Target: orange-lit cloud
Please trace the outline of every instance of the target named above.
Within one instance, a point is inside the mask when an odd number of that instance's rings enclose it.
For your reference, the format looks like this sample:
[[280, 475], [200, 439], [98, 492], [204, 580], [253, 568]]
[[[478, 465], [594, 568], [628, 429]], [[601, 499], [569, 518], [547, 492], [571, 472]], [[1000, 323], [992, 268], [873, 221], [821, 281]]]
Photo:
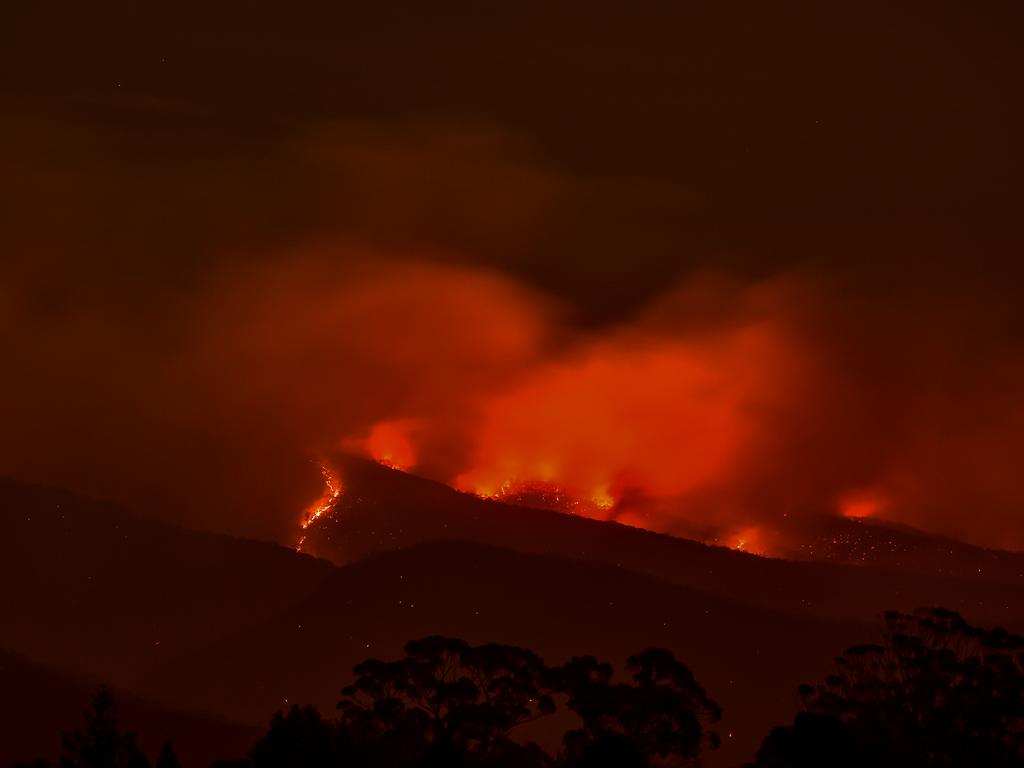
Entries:
[[[413, 420], [381, 421], [373, 425], [364, 443], [364, 451], [381, 464], [398, 470], [408, 470], [417, 463], [416, 452], [412, 438], [417, 422]], [[351, 443], [343, 440], [342, 447], [347, 448]]]
[[[676, 287], [631, 322], [568, 337], [542, 351], [543, 340], [559, 333], [537, 324], [537, 349], [501, 375], [466, 389], [453, 382], [444, 413], [433, 402], [384, 418], [364, 430], [396, 448], [369, 450], [370, 455], [398, 451], [416, 469], [482, 495], [543, 504], [667, 531], [709, 530], [717, 540], [755, 552], [771, 549], [757, 523], [815, 513], [885, 517], [984, 541], [994, 529], [992, 521], [1024, 500], [1009, 464], [1024, 435], [1013, 415], [1012, 383], [1022, 381], [1009, 349], [998, 364], [994, 351], [983, 358], [1004, 376], [981, 370], [959, 371], [945, 381], [928, 380], [948, 363], [948, 350], [903, 318], [862, 308], [848, 317], [833, 306], [827, 283], [787, 277], [753, 285], [701, 279]], [[1007, 421], [972, 420], [997, 404], [1007, 406]], [[988, 512], [976, 520], [957, 511], [984, 497]], [[979, 397], [979, 386], [987, 388], [989, 401]], [[889, 335], [874, 337], [875, 323]]]
[[766, 325], [752, 325], [689, 338], [646, 338], [627, 335], [615, 341], [595, 341], [569, 359], [546, 364], [513, 389], [486, 402], [473, 443], [472, 466], [455, 480], [459, 486], [485, 492], [510, 481], [551, 481], [586, 495], [612, 498], [633, 486], [655, 496], [680, 496], [727, 481], [756, 435], [767, 426], [758, 415], [777, 407], [785, 399], [793, 353], [779, 330]]

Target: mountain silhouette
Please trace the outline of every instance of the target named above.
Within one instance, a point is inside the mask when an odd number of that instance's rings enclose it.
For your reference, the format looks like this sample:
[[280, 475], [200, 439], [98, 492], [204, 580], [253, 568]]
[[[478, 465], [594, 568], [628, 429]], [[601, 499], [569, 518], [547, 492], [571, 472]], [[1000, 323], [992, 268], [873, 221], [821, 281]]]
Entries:
[[[620, 525], [489, 502], [366, 462], [355, 462], [377, 485], [362, 485], [354, 473], [344, 474], [342, 502], [323, 527], [310, 528], [309, 550], [322, 555], [336, 545], [336, 564], [272, 544], [179, 529], [62, 491], [0, 482], [0, 610], [5, 618], [4, 647], [90, 680], [101, 680], [174, 709], [201, 710], [252, 726], [264, 725], [271, 711], [309, 702], [330, 713], [355, 664], [371, 656], [394, 657], [408, 639], [435, 634], [528, 646], [554, 665], [580, 653], [619, 660], [645, 647], [666, 647], [687, 663], [723, 708], [722, 747], [708, 763], [727, 766], [750, 758], [771, 726], [793, 720], [795, 684], [827, 674], [833, 655], [853, 638], [871, 638], [879, 612], [938, 603], [962, 612], [976, 623], [1020, 627], [1023, 614], [1015, 587], [858, 566], [774, 560]], [[540, 742], [555, 737], [552, 733], [529, 734]], [[560, 734], [566, 723], [551, 723]]]
[[[921, 567], [880, 556], [867, 564], [836, 547], [831, 558], [822, 546], [822, 562], [795, 548], [796, 561], [767, 558], [619, 524], [551, 511], [516, 506], [482, 498], [351, 455], [341, 454], [332, 458], [345, 488], [331, 514], [325, 515], [307, 530], [303, 550], [343, 565], [372, 554], [429, 541], [472, 541], [521, 551], [613, 565], [684, 586], [710, 591], [728, 598], [783, 611], [841, 620], [860, 620], [886, 607], [942, 604], [982, 622], [1019, 625], [1024, 616], [1024, 602], [1018, 597], [1024, 573], [1015, 571], [1023, 557], [1013, 553], [990, 553], [986, 550], [870, 523], [834, 518], [812, 518], [807, 526], [806, 542], [857, 534], [878, 541], [876, 550], [897, 537], [905, 551], [918, 546], [914, 559]], [[975, 578], [993, 562], [992, 578]]]

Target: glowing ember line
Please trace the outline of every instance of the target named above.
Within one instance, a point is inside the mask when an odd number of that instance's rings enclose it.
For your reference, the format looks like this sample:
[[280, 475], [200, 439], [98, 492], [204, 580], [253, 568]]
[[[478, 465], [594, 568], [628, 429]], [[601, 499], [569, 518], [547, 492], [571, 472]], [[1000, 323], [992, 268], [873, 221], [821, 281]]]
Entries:
[[[324, 492], [312, 505], [305, 510], [301, 524], [302, 531], [307, 531], [315, 522], [333, 509], [342, 491], [341, 483], [330, 469], [324, 464], [320, 464], [319, 468], [325, 484]], [[303, 532], [296, 546], [296, 551], [301, 551], [307, 539], [308, 534]]]
[[538, 480], [531, 481], [505, 480], [499, 487], [477, 486], [463, 489], [482, 498], [530, 507], [555, 511], [599, 519], [607, 519], [614, 509], [617, 501], [603, 485], [589, 495], [562, 487], [550, 481]]

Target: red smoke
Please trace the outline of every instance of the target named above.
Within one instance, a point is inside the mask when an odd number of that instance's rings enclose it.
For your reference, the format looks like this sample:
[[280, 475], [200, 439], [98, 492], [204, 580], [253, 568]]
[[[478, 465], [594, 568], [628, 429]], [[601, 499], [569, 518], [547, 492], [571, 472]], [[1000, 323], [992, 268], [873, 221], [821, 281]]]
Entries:
[[[811, 512], [883, 517], [1010, 547], [1021, 543], [1001, 537], [1024, 500], [1011, 466], [1024, 437], [1013, 388], [1022, 381], [1012, 346], [976, 353], [992, 370], [952, 368], [959, 347], [947, 336], [931, 336], [937, 314], [909, 318], [901, 312], [837, 300], [824, 283], [787, 278], [748, 286], [702, 279], [669, 292], [638, 318], [616, 327], [568, 337], [552, 325], [532, 336], [539, 348], [497, 377], [486, 377], [471, 388], [457, 385], [466, 369], [448, 370], [450, 389], [435, 402], [417, 396], [419, 377], [431, 378], [426, 371], [409, 371], [410, 396], [424, 407], [400, 409], [364, 429], [366, 451], [387, 463], [419, 470], [477, 494], [525, 499], [543, 492], [575, 499], [573, 511], [669, 531], [707, 531], [729, 545], [759, 551], [769, 548], [757, 525]], [[440, 355], [454, 339], [423, 338], [410, 328], [406, 343], [426, 345]], [[966, 307], [943, 302], [930, 312], [954, 311], [976, 323]], [[503, 311], [495, 296], [480, 292], [478, 297], [496, 317]], [[978, 330], [960, 327], [957, 333], [965, 344]], [[1005, 422], [983, 415], [1007, 407]], [[496, 347], [485, 342], [482, 356]]]
[[510, 390], [488, 399], [483, 405], [478, 430], [473, 436], [472, 466], [455, 480], [458, 486], [491, 496], [505, 483], [544, 481], [580, 491], [588, 498], [610, 497], [616, 504], [630, 491], [661, 498], [683, 496], [730, 481], [757, 436], [766, 428], [765, 416], [783, 407], [791, 389], [797, 354], [781, 329], [765, 322], [677, 338], [661, 338], [627, 334], [616, 340], [591, 342], [566, 360], [547, 363]]
[[[210, 525], [294, 541], [295, 513], [310, 497], [317, 470], [304, 459], [342, 446], [484, 495], [544, 493], [577, 500], [575, 511], [667, 531], [700, 532], [734, 547], [770, 552], [762, 528], [809, 512], [884, 517], [998, 546], [1024, 547], [1017, 523], [1024, 499], [1016, 462], [1024, 452], [1024, 360], [997, 302], [968, 300], [953, 294], [872, 302], [845, 297], [826, 281], [790, 276], [752, 284], [701, 277], [674, 287], [624, 323], [590, 329], [574, 324], [559, 303], [499, 273], [404, 260], [377, 264], [356, 252], [341, 261], [300, 257], [255, 268], [221, 270], [195, 291], [170, 343], [161, 345], [100, 315], [46, 327], [54, 357], [16, 350], [41, 375], [17, 402], [39, 405], [11, 412], [7, 465], [29, 467], [24, 475], [197, 516]], [[94, 366], [76, 370], [66, 359], [75, 350], [88, 350]], [[62, 401], [71, 379], [80, 398]], [[112, 375], [123, 386], [108, 390]]]

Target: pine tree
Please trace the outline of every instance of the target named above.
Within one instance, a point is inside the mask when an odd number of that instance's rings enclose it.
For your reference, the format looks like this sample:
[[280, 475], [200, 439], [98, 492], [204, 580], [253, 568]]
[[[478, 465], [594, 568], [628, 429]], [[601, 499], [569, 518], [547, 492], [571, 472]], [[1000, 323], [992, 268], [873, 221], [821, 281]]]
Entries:
[[89, 709], [84, 712], [85, 728], [63, 733], [62, 740], [65, 753], [60, 762], [61, 768], [148, 768], [148, 762], [137, 746], [134, 733], [121, 734], [118, 727], [117, 711], [111, 691], [105, 686], [101, 686], [94, 695]]
[[167, 739], [162, 747], [156, 762], [155, 768], [181, 768], [181, 764], [173, 748], [171, 741]]

